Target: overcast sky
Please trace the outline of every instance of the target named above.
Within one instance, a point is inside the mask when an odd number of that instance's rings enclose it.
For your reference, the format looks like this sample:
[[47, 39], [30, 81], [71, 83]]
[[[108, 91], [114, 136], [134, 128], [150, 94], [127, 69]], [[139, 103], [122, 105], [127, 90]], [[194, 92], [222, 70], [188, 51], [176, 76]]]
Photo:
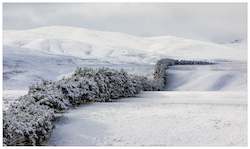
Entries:
[[133, 3], [128, 4], [124, 3], [117, 4], [111, 3], [100, 4], [77, 3], [79, 4], [62, 3], [52, 4], [54, 3], [44, 4], [25, 4], [5, 3], [3, 6], [3, 26], [4, 30], [9, 29], [26, 29], [44, 26], [59, 25], [83, 27], [98, 30], [123, 32], [140, 36], [149, 36], [170, 35], [195, 39], [204, 40], [208, 40], [218, 42], [225, 42], [237, 39], [245, 39], [247, 35], [247, 4], [241, 3], [223, 3], [217, 3], [211, 4], [205, 3], [201, 4], [193, 3], [186, 4], [182, 3]]

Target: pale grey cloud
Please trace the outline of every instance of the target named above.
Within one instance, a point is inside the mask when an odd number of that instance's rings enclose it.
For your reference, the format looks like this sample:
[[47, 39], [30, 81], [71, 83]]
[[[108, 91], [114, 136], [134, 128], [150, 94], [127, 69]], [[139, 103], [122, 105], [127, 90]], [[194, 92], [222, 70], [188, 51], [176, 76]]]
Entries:
[[204, 40], [210, 40], [220, 42], [246, 38], [247, 34], [247, 3], [96, 3], [45, 3], [41, 4], [17, 3], [5, 3], [3, 6], [3, 29], [25, 29], [43, 26], [58, 25], [62, 25], [82, 27], [99, 30], [124, 32], [135, 35], [144, 36], [148, 36], [171, 35], [197, 39]]

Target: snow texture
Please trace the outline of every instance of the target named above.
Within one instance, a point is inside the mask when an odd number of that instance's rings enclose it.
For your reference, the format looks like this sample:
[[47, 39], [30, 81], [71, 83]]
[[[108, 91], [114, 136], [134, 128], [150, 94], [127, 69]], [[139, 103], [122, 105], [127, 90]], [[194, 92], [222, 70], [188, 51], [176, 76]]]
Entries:
[[167, 76], [166, 90], [177, 91], [247, 91], [247, 63], [245, 63], [234, 61], [223, 61], [212, 65], [180, 65], [170, 66], [166, 72]]
[[194, 92], [164, 91], [156, 92], [141, 92], [138, 96], [124, 99], [110, 103], [96, 103], [89, 105], [84, 105], [66, 113], [56, 122], [56, 126], [47, 145], [64, 146], [247, 146], [247, 96], [246, 92]]
[[9, 106], [12, 102], [16, 102], [14, 101], [19, 97], [24, 95], [28, 93], [28, 91], [26, 90], [3, 90], [3, 110], [6, 110], [8, 108], [8, 104]]

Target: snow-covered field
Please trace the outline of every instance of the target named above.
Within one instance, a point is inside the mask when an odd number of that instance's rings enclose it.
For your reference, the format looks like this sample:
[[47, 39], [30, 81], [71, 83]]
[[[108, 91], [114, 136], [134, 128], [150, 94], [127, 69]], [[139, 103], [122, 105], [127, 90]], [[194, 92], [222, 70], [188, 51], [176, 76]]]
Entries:
[[56, 127], [47, 145], [120, 145], [131, 146], [152, 145], [161, 146], [165, 145], [186, 146], [201, 145], [205, 146], [210, 145], [220, 146], [243, 145], [247, 145], [247, 98], [245, 92], [175, 92], [166, 91], [162, 92], [145, 92], [134, 98], [130, 98], [122, 99], [118, 102], [106, 103], [96, 103], [88, 105], [84, 105], [67, 113], [57, 122]]
[[122, 99], [118, 102], [106, 103], [96, 103], [82, 106], [68, 112], [60, 118], [50, 140], [48, 145], [176, 145], [180, 146], [185, 145], [247, 145], [247, 50], [246, 45], [225, 45], [170, 36], [152, 37], [139, 37], [121, 33], [98, 31], [80, 28], [56, 26], [19, 31], [9, 30], [3, 31], [3, 85], [4, 109], [16, 98], [26, 93], [29, 85], [44, 79], [51, 80], [57, 80], [71, 73], [78, 67], [90, 67], [94, 68], [107, 67], [118, 69], [124, 68], [127, 72], [152, 77], [153, 68], [156, 61], [162, 58], [169, 58], [189, 60], [206, 60], [219, 63], [215, 65], [189, 66], [173, 66], [168, 69], [168, 85], [165, 89], [174, 91], [154, 92], [144, 92], [137, 97]]
[[168, 82], [165, 90], [182, 91], [237, 91], [247, 91], [247, 63], [243, 62], [233, 61], [234, 62], [226, 61], [222, 61], [215, 65], [182, 65], [172, 66], [167, 70], [168, 78]]

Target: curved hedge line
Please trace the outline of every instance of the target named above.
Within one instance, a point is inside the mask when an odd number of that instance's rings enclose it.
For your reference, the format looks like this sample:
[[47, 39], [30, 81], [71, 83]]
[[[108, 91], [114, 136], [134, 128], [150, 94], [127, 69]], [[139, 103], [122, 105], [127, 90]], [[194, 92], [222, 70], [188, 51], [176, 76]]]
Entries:
[[163, 59], [162, 59], [158, 61], [157, 62], [154, 69], [154, 80], [159, 82], [162, 85], [160, 86], [165, 86], [167, 83], [167, 73], [166, 69], [167, 70], [169, 66], [178, 65], [209, 65], [214, 64], [216, 63], [205, 61], [199, 61], [183, 60], [177, 60], [165, 58]]
[[79, 68], [70, 77], [57, 81], [43, 81], [42, 83], [33, 85], [29, 88], [28, 94], [20, 97], [13, 103], [9, 107], [6, 111], [3, 111], [3, 145], [40, 145], [49, 138], [54, 126], [53, 121], [56, 113], [63, 112], [73, 106], [79, 105], [88, 102], [110, 102], [118, 99], [118, 98], [135, 96], [137, 94], [141, 91], [158, 91], [163, 89], [167, 82], [167, 73], [166, 71], [169, 66], [176, 65], [201, 65], [214, 64], [214, 63], [199, 61], [191, 61], [167, 59], [161, 59], [156, 63], [154, 73], [154, 79], [151, 80], [146, 77], [131, 75], [122, 70], [119, 71], [106, 68], [99, 69]]
[[88, 102], [110, 102], [122, 97], [129, 97], [134, 96], [143, 90], [146, 91], [162, 90], [163, 86], [159, 80], [150, 80], [145, 77], [130, 75], [123, 70], [119, 71], [105, 68], [99, 69], [78, 68], [72, 76], [55, 82], [49, 81], [43, 81], [42, 83], [31, 86], [27, 95], [18, 98], [16, 102], [11, 104], [7, 110], [3, 112], [3, 141], [4, 145], [40, 145], [48, 139], [54, 126], [53, 121], [55, 118], [55, 114], [66, 110], [73, 106]]

